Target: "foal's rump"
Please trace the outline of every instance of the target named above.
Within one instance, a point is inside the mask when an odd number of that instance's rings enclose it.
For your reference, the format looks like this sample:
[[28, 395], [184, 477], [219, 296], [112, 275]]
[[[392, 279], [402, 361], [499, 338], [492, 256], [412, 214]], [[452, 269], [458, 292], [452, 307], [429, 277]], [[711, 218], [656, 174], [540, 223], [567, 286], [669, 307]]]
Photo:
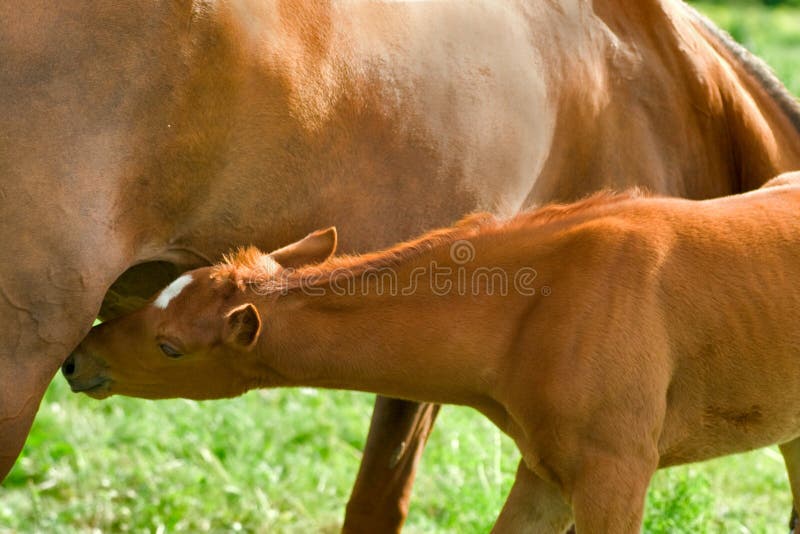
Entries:
[[761, 188], [775, 187], [778, 186], [800, 185], [800, 171], [791, 171], [779, 175], [771, 179], [762, 185]]
[[786, 173], [770, 181], [764, 189], [742, 195], [697, 203], [674, 224], [675, 235], [660, 273], [664, 319], [669, 328], [673, 375], [668, 394], [668, 414], [659, 444], [662, 466], [698, 461], [788, 441], [800, 435], [800, 327], [800, 218], [796, 217], [800, 206], [800, 187], [800, 173]]

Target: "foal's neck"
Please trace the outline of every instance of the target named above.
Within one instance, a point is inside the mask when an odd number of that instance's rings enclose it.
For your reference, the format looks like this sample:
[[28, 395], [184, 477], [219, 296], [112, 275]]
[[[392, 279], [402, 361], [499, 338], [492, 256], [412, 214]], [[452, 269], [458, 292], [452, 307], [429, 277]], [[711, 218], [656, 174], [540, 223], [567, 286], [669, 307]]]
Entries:
[[[477, 406], [487, 396], [498, 372], [509, 328], [500, 318], [513, 307], [529, 305], [529, 298], [502, 294], [500, 286], [490, 295], [486, 290], [489, 280], [481, 277], [476, 288], [472, 286], [475, 271], [492, 262], [491, 256], [473, 266], [468, 260], [482, 259], [482, 254], [489, 254], [478, 240], [442, 244], [397, 264], [376, 270], [353, 268], [356, 274], [303, 290], [295, 288], [265, 306], [263, 334], [259, 348], [261, 356], [280, 381], [269, 385], [301, 385], [365, 391], [414, 400]], [[464, 247], [462, 257], [455, 246]], [[495, 271], [498, 280], [505, 275]]]
[[498, 381], [520, 362], [510, 360], [513, 350], [522, 350], [527, 358], [534, 358], [530, 339], [518, 340], [524, 331], [546, 331], [551, 315], [542, 312], [551, 301], [548, 290], [573, 268], [591, 262], [596, 250], [568, 230], [636, 199], [634, 194], [600, 194], [570, 205], [554, 205], [522, 215], [506, 223], [473, 217], [450, 229], [433, 232], [413, 242], [355, 260], [335, 260], [319, 266], [317, 272], [300, 270], [282, 289], [274, 287], [261, 305], [264, 324], [259, 350], [269, 376], [264, 386], [311, 386], [368, 391], [392, 397], [431, 402], [473, 405], [486, 413], [487, 398], [498, 401]]

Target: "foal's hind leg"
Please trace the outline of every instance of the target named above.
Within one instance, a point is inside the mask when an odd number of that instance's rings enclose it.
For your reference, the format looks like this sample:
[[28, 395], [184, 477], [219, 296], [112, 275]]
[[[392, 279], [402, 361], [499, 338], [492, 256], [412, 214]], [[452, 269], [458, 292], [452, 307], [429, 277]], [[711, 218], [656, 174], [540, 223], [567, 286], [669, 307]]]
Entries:
[[570, 524], [572, 519], [571, 507], [565, 501], [557, 487], [543, 480], [527, 468], [523, 461], [520, 461], [514, 484], [499, 517], [492, 530], [493, 534], [514, 534], [563, 533]]
[[800, 438], [781, 445], [779, 446], [784, 459], [791, 488], [793, 497], [793, 507], [789, 523], [790, 532], [797, 532], [798, 514], [798, 509], [800, 509]]

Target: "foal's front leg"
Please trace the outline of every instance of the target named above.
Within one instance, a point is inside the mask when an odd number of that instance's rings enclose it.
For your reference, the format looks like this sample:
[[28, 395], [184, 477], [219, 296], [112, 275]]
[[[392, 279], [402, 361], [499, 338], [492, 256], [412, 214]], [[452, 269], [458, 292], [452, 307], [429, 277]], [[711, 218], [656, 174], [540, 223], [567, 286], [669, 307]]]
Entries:
[[793, 533], [797, 532], [798, 516], [798, 509], [800, 509], [800, 438], [799, 438], [784, 444], [779, 447], [784, 459], [791, 488], [793, 497], [793, 507], [789, 523], [790, 532]]
[[641, 530], [645, 499], [650, 480], [657, 467], [657, 461], [631, 457], [620, 457], [601, 454], [584, 457], [581, 463], [585, 467], [575, 483], [572, 495], [572, 503], [577, 534], [599, 533], [618, 534], [638, 534]]
[[524, 461], [520, 461], [514, 483], [500, 515], [492, 530], [493, 534], [562, 534], [571, 523], [572, 517], [571, 508], [562, 496], [559, 489], [554, 485], [547, 482], [528, 469]]

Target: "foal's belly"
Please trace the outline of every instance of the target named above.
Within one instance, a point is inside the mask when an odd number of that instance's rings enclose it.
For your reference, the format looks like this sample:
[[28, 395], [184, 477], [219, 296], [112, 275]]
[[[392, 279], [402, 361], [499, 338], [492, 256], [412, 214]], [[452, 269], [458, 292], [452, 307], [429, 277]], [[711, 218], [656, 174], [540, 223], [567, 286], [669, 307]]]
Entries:
[[[699, 461], [787, 442], [800, 436], [800, 350], [800, 331], [780, 326], [775, 318], [763, 313], [763, 324], [750, 324], [746, 327], [731, 328], [731, 335], [709, 329], [709, 335], [717, 340], [714, 344], [683, 353], [675, 359], [676, 365], [672, 380], [666, 392], [667, 408], [659, 440], [660, 466], [666, 466]], [[800, 317], [787, 313], [786, 320], [793, 325]], [[743, 316], [758, 317], [759, 310], [751, 310]]]
[[783, 410], [771, 405], [744, 402], [726, 406], [709, 403], [700, 409], [684, 411], [667, 419], [659, 444], [660, 459], [659, 466], [664, 467], [706, 460], [726, 455], [744, 452], [776, 444], [785, 443], [800, 436], [800, 399], [796, 399], [793, 409]]

